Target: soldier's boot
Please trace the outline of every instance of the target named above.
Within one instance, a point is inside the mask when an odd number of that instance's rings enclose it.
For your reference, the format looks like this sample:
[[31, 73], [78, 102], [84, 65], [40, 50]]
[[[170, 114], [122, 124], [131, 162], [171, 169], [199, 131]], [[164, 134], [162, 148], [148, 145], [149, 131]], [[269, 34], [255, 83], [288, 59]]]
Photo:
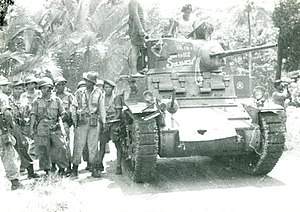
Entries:
[[46, 175], [47, 176], [48, 176], [50, 171], [50, 169], [46, 169], [44, 170]]
[[20, 173], [21, 173], [25, 172], [25, 168], [21, 165], [20, 168]]
[[23, 184], [20, 183], [18, 179], [15, 179], [11, 180], [11, 190], [21, 189], [24, 188]]
[[85, 169], [86, 170], [88, 170], [88, 172], [91, 168], [91, 164], [88, 162], [87, 161], [87, 165]]
[[115, 174], [117, 175], [121, 175], [122, 173], [122, 167], [121, 166], [117, 166]]
[[99, 170], [99, 166], [98, 168], [96, 164], [93, 164], [92, 167], [92, 172], [91, 176], [95, 178], [101, 178], [101, 171]]
[[51, 170], [51, 172], [56, 172], [57, 168], [55, 163], [52, 163]]
[[71, 172], [70, 177], [72, 178], [77, 178], [78, 176], [78, 165], [73, 164], [72, 174]]
[[104, 167], [102, 161], [99, 166], [99, 170], [102, 171], [104, 171]]
[[72, 168], [71, 163], [70, 161], [66, 171], [66, 175], [70, 175], [72, 172]]
[[65, 168], [59, 168], [58, 173], [59, 176], [61, 176], [65, 175]]
[[34, 169], [32, 163], [28, 168], [27, 166], [28, 178], [29, 179], [35, 179], [40, 177], [36, 172], [35, 174]]
[[100, 170], [94, 169], [93, 168], [91, 176], [95, 178], [101, 178], [101, 174]]

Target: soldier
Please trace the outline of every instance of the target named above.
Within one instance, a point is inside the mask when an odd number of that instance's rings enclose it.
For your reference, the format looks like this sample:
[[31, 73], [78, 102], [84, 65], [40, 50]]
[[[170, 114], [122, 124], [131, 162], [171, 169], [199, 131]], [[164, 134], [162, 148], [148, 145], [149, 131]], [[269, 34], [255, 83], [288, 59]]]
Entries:
[[[96, 85], [100, 90], [101, 88], [102, 93], [106, 93], [105, 92], [103, 89], [104, 81], [100, 79], [98, 79]], [[105, 153], [110, 153], [110, 149], [108, 143], [105, 145]], [[100, 129], [100, 135], [102, 131]]]
[[[33, 100], [42, 95], [40, 90], [37, 90], [36, 87], [38, 83], [38, 79], [33, 76], [29, 76], [25, 78], [25, 87], [26, 91], [25, 92], [21, 94], [20, 99], [23, 108], [23, 113], [25, 124], [26, 125], [22, 127], [23, 131], [26, 135], [30, 135], [30, 114]], [[34, 141], [31, 137], [28, 141], [29, 143], [29, 149], [28, 151], [31, 158], [36, 158]]]
[[[73, 122], [71, 114], [71, 105], [72, 105], [74, 101], [74, 97], [70, 92], [66, 91], [66, 87], [67, 81], [64, 77], [60, 76], [55, 81], [56, 93], [55, 91], [56, 96], [60, 98], [62, 100], [64, 109], [65, 109], [66, 113], [66, 119], [64, 123], [63, 124], [66, 138], [67, 142], [67, 149], [69, 161], [69, 166], [68, 166], [66, 174], [72, 173], [71, 172], [71, 154], [69, 142], [70, 142], [70, 128], [73, 124]], [[55, 164], [52, 164], [52, 170], [54, 167], [56, 171], [56, 169]]]
[[176, 18], [173, 20], [172, 25], [170, 31], [175, 37], [184, 38], [196, 28], [195, 22], [195, 18], [192, 14], [192, 8], [191, 4], [186, 4], [188, 5], [183, 6], [181, 10], [182, 14], [183, 15]]
[[33, 76], [29, 76], [25, 78], [25, 86], [26, 90], [25, 92], [21, 94], [20, 99], [21, 102], [26, 101], [28, 101], [30, 106], [32, 104], [33, 100], [40, 96], [41, 96], [41, 91], [36, 89], [36, 87], [38, 83], [38, 79]]
[[15, 162], [15, 156], [13, 146], [16, 141], [10, 132], [11, 129], [14, 128], [14, 124], [11, 112], [10, 113], [11, 108], [9, 102], [8, 96], [4, 93], [8, 88], [9, 83], [7, 78], [0, 76], [0, 155], [6, 174], [7, 178], [11, 181], [11, 190], [15, 190], [24, 186], [19, 182], [19, 171]]
[[16, 144], [14, 146], [15, 150], [16, 150], [20, 157], [21, 163], [21, 167], [23, 167], [27, 169], [29, 179], [33, 178], [37, 178], [39, 177], [35, 172], [34, 174], [33, 162], [32, 158], [29, 156], [28, 151], [28, 139], [25, 135], [22, 129], [25, 125], [24, 116], [24, 112], [23, 114], [24, 107], [21, 106], [20, 97], [20, 96], [23, 91], [23, 82], [19, 80], [15, 81], [12, 85], [12, 95], [9, 96], [9, 102], [12, 109], [12, 113], [14, 122], [15, 122], [15, 126], [12, 132], [16, 140]]
[[122, 174], [121, 161], [122, 152], [120, 134], [120, 130], [121, 124], [120, 120], [123, 106], [122, 102], [122, 98], [119, 96], [115, 96], [114, 91], [113, 93], [115, 86], [116, 88], [116, 84], [110, 80], [104, 80], [104, 83], [103, 88], [105, 92], [105, 99], [106, 117], [106, 121], [108, 124], [108, 129], [100, 134], [100, 166], [102, 171], [104, 170], [103, 161], [103, 160], [105, 153], [105, 147], [111, 139], [114, 143], [117, 150], [117, 163], [116, 174], [118, 175]]
[[103, 94], [100, 89], [95, 86], [97, 79], [98, 74], [95, 72], [87, 72], [82, 75], [86, 83], [86, 88], [76, 94], [75, 99], [77, 103], [73, 106], [72, 113], [73, 119], [75, 122], [75, 133], [73, 155], [73, 171], [72, 176], [77, 178], [78, 174], [78, 167], [81, 162], [82, 153], [85, 145], [88, 145], [89, 158], [89, 162], [92, 168], [92, 177], [98, 178], [102, 176], [96, 162], [97, 158], [98, 150], [98, 141], [100, 129], [100, 118], [104, 129], [106, 128], [106, 117]]
[[285, 101], [291, 97], [289, 90], [288, 92], [288, 87], [283, 84], [281, 80], [276, 80], [274, 84], [276, 91], [273, 92], [272, 96], [273, 102], [280, 105], [285, 108]]
[[[77, 98], [79, 102], [77, 102], [77, 104], [82, 105], [82, 103], [80, 101], [80, 95], [79, 93], [83, 91], [85, 88], [86, 83], [84, 82], [86, 81], [83, 80], [79, 81], [77, 85], [77, 89], [74, 94], [76, 100]], [[90, 170], [91, 167], [90, 167], [88, 151], [88, 147], [87, 144], [86, 144], [83, 150], [83, 162], [84, 160], [87, 164], [87, 165], [85, 169], [86, 170]]]
[[59, 168], [59, 174], [64, 174], [64, 170], [68, 167], [68, 158], [65, 139], [61, 129], [60, 120], [65, 121], [66, 119], [66, 112], [63, 107], [63, 104], [60, 98], [52, 94], [52, 90], [54, 86], [52, 80], [47, 77], [43, 77], [40, 82], [40, 88], [43, 95], [34, 100], [32, 104], [31, 116], [30, 125], [30, 133], [32, 137], [34, 136], [36, 147], [37, 157], [38, 155], [40, 169], [45, 171], [47, 176], [51, 168], [51, 162], [56, 163]]
[[138, 76], [136, 77], [143, 76], [143, 75], [137, 72], [137, 62], [139, 54], [140, 51], [142, 46], [144, 46], [145, 39], [144, 38], [146, 37], [145, 28], [144, 13], [140, 3], [139, 4], [139, 0], [131, 0], [128, 5], [129, 17], [128, 26], [129, 24], [129, 34], [131, 42], [131, 47], [130, 64], [133, 76]]

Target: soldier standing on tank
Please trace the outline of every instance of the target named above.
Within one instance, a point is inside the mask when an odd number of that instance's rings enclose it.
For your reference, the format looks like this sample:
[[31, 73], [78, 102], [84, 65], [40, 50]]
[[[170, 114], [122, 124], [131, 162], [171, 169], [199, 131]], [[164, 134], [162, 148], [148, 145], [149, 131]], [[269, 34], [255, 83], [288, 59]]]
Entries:
[[131, 74], [138, 77], [143, 75], [137, 72], [137, 63], [138, 57], [140, 53], [141, 47], [143, 47], [144, 46], [146, 34], [145, 29], [145, 24], [143, 8], [142, 8], [140, 3], [139, 0], [130, 0], [128, 7], [129, 15], [129, 19], [128, 23], [129, 27], [129, 30], [128, 30], [131, 42], [130, 66], [132, 72]]
[[12, 132], [16, 140], [16, 144], [14, 146], [15, 150], [16, 150], [20, 157], [21, 163], [21, 167], [23, 167], [27, 169], [29, 179], [33, 178], [37, 178], [39, 177], [35, 172], [34, 174], [33, 162], [32, 158], [29, 156], [28, 151], [28, 139], [25, 134], [23, 130], [24, 125], [25, 127], [24, 114], [24, 107], [21, 106], [20, 97], [20, 96], [23, 91], [23, 85], [24, 83], [20, 80], [16, 81], [12, 84], [12, 95], [9, 96], [9, 102], [12, 109], [11, 111], [13, 116], [13, 119], [15, 123], [15, 126]]
[[82, 75], [86, 83], [86, 88], [82, 91], [77, 94], [75, 99], [77, 104], [75, 104], [72, 110], [72, 116], [75, 123], [75, 133], [73, 155], [73, 170], [72, 177], [78, 177], [78, 167], [81, 162], [82, 153], [85, 145], [88, 144], [89, 158], [89, 162], [91, 165], [92, 172], [92, 176], [97, 178], [102, 177], [98, 166], [97, 168], [97, 161], [99, 152], [98, 149], [98, 144], [100, 128], [100, 120], [102, 121], [103, 131], [106, 127], [106, 116], [104, 102], [104, 98], [101, 90], [95, 86], [97, 80], [98, 74], [95, 72], [87, 72]]
[[[55, 81], [56, 93], [55, 91], [56, 96], [60, 98], [62, 100], [64, 109], [65, 109], [66, 113], [66, 119], [63, 123], [64, 130], [66, 134], [67, 146], [67, 150], [69, 162], [69, 165], [67, 169], [66, 174], [70, 174], [71, 172], [71, 159], [70, 140], [70, 128], [73, 124], [73, 122], [71, 114], [71, 106], [74, 102], [74, 97], [70, 92], [66, 91], [66, 87], [67, 81], [64, 77], [60, 76]], [[55, 168], [56, 170], [55, 164], [52, 164], [52, 169]]]
[[7, 78], [0, 76], [0, 155], [6, 174], [7, 178], [11, 181], [11, 190], [15, 190], [24, 186], [19, 182], [19, 171], [15, 162], [15, 156], [13, 146], [16, 141], [10, 132], [15, 126], [11, 112], [11, 108], [9, 102], [8, 96], [4, 93], [8, 88], [9, 83]]
[[52, 80], [47, 77], [43, 77], [40, 82], [40, 88], [43, 95], [34, 100], [32, 104], [30, 127], [30, 133], [32, 137], [34, 136], [36, 147], [37, 157], [38, 155], [40, 169], [45, 171], [48, 176], [51, 166], [52, 161], [57, 164], [59, 168], [59, 174], [64, 174], [64, 170], [68, 167], [68, 158], [65, 139], [59, 124], [61, 118], [64, 122], [66, 119], [66, 112], [63, 107], [63, 104], [60, 98], [52, 94], [52, 90], [54, 86]]
[[104, 80], [103, 90], [105, 91], [105, 102], [106, 116], [106, 120], [108, 127], [108, 129], [100, 134], [100, 166], [102, 171], [104, 170], [103, 161], [103, 160], [105, 153], [105, 147], [111, 139], [114, 143], [117, 150], [117, 163], [116, 174], [118, 175], [122, 174], [121, 162], [122, 152], [120, 135], [121, 131], [121, 115], [123, 106], [122, 101], [123, 103], [121, 96], [117, 96], [114, 94], [114, 90], [116, 86], [116, 85], [113, 81], [109, 80]]

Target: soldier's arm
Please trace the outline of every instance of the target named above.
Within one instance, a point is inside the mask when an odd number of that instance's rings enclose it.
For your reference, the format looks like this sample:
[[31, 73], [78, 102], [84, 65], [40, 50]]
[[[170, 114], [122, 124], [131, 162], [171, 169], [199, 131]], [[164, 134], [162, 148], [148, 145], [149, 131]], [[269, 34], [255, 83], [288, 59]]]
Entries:
[[37, 114], [37, 101], [34, 101], [32, 104], [32, 108], [30, 114], [30, 136], [33, 137], [34, 133], [34, 128], [36, 124]]
[[116, 111], [114, 119], [119, 119], [121, 117], [123, 105], [123, 100], [121, 95], [117, 95], [119, 96], [116, 96], [114, 100], [115, 108]]
[[99, 99], [98, 110], [100, 113], [102, 123], [105, 124], [106, 122], [106, 116], [105, 101], [105, 95], [102, 93], [100, 98]]
[[13, 128], [14, 126], [13, 117], [11, 111], [11, 107], [9, 103], [9, 98], [6, 96], [5, 96], [1, 98], [1, 107], [0, 109], [3, 114], [4, 118], [9, 126]]
[[64, 108], [63, 106], [63, 102], [62, 101], [58, 96], [56, 101], [58, 102], [58, 112], [59, 116], [61, 116], [63, 122], [65, 122], [67, 118], [67, 113]]
[[78, 124], [77, 117], [77, 112], [78, 104], [77, 97], [77, 93], [76, 93], [71, 103], [70, 108], [71, 115], [74, 125], [74, 127], [77, 127], [77, 122]]

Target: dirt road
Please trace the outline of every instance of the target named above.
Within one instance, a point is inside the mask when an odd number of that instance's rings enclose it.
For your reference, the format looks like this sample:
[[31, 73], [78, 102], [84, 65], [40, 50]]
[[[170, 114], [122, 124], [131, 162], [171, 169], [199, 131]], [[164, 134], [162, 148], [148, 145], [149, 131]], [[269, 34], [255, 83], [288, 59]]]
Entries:
[[197, 157], [177, 159], [160, 159], [157, 166], [158, 172], [157, 180], [150, 184], [137, 184], [132, 182], [126, 172], [119, 176], [115, 175], [115, 153], [111, 147], [111, 152], [106, 158], [106, 170], [101, 179], [90, 178], [90, 173], [82, 169], [80, 178], [74, 181], [67, 179], [62, 179], [52, 176], [49, 181], [29, 181], [23, 176], [23, 183], [26, 184], [26, 189], [11, 192], [1, 189], [1, 211], [100, 211], [104, 209], [110, 211], [232, 211], [300, 211], [300, 204], [298, 200], [300, 184], [300, 170], [299, 166], [300, 156], [300, 151], [296, 149], [285, 151], [280, 161], [270, 174], [263, 178], [251, 176], [206, 157]]
[[[139, 184], [133, 183], [126, 172], [118, 176], [114, 174], [116, 154], [112, 143], [110, 143], [111, 151], [105, 158], [106, 171], [100, 179], [91, 178], [90, 173], [84, 170], [85, 163], [81, 165], [79, 179], [73, 180], [66, 178], [61, 179], [54, 175], [47, 179], [33, 180], [27, 180], [26, 175], [22, 175], [22, 183], [26, 185], [25, 190], [9, 191], [10, 183], [1, 176], [0, 181], [0, 212], [11, 211], [39, 211], [113, 211], [129, 212], [140, 211], [163, 211], [180, 212], [193, 211], [223, 211], [237, 212], [246, 211], [257, 212], [266, 211], [279, 212], [286, 211], [293, 212], [300, 211], [299, 193], [300, 189], [300, 161], [299, 122], [299, 117], [288, 120], [288, 138], [287, 145], [294, 148], [285, 152], [274, 169], [266, 177], [254, 177], [232, 168], [226, 166], [219, 162], [207, 157], [196, 157], [176, 159], [158, 159], [156, 181], [149, 184]], [[3, 170], [0, 166], [0, 174], [4, 175]]]

